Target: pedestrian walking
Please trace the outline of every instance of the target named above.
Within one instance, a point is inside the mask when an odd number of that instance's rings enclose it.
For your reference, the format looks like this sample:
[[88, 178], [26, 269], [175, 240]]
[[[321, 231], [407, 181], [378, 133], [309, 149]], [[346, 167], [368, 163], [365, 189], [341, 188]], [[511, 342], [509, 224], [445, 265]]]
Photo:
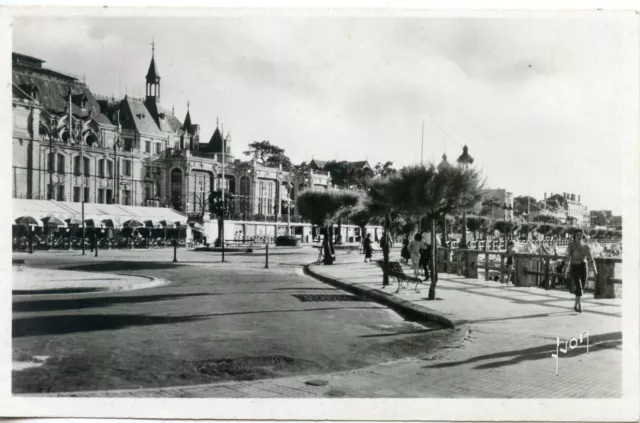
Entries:
[[427, 281], [430, 279], [429, 272], [429, 267], [431, 264], [432, 246], [429, 238], [425, 238], [424, 243], [423, 241], [423, 246], [420, 250], [420, 266], [423, 270], [425, 278], [424, 280]]
[[408, 249], [409, 241], [408, 237], [404, 237], [403, 242], [403, 246], [401, 250], [401, 256], [404, 260], [405, 258], [405, 263], [408, 264], [411, 257], [411, 256]]
[[414, 240], [409, 243], [408, 248], [411, 258], [412, 266], [414, 273], [414, 277], [419, 277], [419, 273], [420, 251], [423, 246], [422, 237], [421, 233], [414, 236]]
[[577, 230], [573, 235], [573, 242], [567, 247], [566, 256], [567, 265], [565, 268], [565, 276], [568, 276], [570, 271], [573, 283], [575, 298], [574, 311], [582, 313], [581, 299], [585, 285], [587, 280], [588, 262], [592, 265], [594, 276], [597, 275], [597, 269], [591, 253], [591, 249], [587, 244], [583, 243], [584, 233], [582, 230]]
[[507, 283], [508, 285], [512, 280], [515, 285], [515, 279], [512, 273], [514, 263], [515, 247], [515, 243], [512, 241], [510, 241], [507, 246], [506, 255], [506, 266], [508, 273]]
[[365, 256], [364, 261], [366, 264], [368, 258], [369, 262], [371, 262], [372, 254], [371, 235], [369, 232], [365, 237], [364, 241], [363, 242], [363, 247]]

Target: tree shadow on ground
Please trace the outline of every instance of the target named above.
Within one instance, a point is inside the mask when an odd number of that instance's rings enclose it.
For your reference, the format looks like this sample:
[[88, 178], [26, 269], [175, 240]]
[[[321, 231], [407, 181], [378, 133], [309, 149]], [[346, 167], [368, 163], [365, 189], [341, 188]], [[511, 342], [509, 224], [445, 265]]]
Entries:
[[105, 261], [107, 262], [91, 263], [92, 264], [64, 266], [57, 269], [62, 270], [81, 271], [92, 272], [106, 272], [121, 271], [140, 270], [171, 269], [180, 267], [181, 263], [150, 261]]
[[117, 304], [125, 304], [151, 302], [171, 300], [192, 297], [211, 295], [206, 293], [194, 293], [190, 294], [175, 294], [153, 295], [108, 296], [65, 299], [48, 299], [24, 301], [13, 301], [13, 312], [36, 312], [45, 311], [74, 310], [86, 308], [102, 307], [106, 307]]
[[90, 332], [106, 330], [115, 330], [133, 326], [140, 326], [157, 325], [192, 322], [207, 318], [202, 316], [153, 316], [129, 314], [104, 314], [102, 315], [68, 315], [42, 316], [14, 319], [12, 326], [13, 338], [17, 338], [30, 336], [55, 335], [83, 332]]
[[[516, 364], [521, 361], [530, 360], [546, 359], [551, 357], [551, 353], [556, 353], [557, 343], [545, 345], [518, 350], [507, 351], [477, 356], [465, 360], [439, 363], [425, 366], [422, 368], [442, 368], [453, 367], [485, 360], [493, 360], [503, 358], [508, 358], [508, 360], [497, 362], [481, 364], [474, 367], [476, 369], [485, 369], [496, 368]], [[596, 344], [606, 343], [607, 345], [616, 346], [622, 344], [622, 332], [611, 332], [611, 333], [589, 336], [589, 348], [595, 351], [599, 349]], [[580, 355], [586, 353], [586, 345], [583, 344], [570, 352], [569, 356]], [[560, 348], [564, 348], [564, 342], [567, 340], [561, 340]]]
[[31, 336], [56, 335], [80, 332], [89, 332], [105, 330], [114, 330], [134, 326], [163, 325], [181, 323], [188, 323], [220, 317], [259, 314], [282, 313], [305, 313], [332, 310], [364, 310], [369, 309], [378, 311], [381, 307], [327, 307], [321, 308], [272, 310], [217, 313], [182, 316], [154, 316], [134, 314], [70, 315], [53, 315], [19, 318], [12, 320], [12, 337], [17, 338]]

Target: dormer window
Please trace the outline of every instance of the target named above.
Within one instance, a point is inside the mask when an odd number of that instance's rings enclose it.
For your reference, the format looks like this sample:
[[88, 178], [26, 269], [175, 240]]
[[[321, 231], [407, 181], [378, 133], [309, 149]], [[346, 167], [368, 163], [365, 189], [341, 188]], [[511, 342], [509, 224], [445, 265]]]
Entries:
[[83, 109], [86, 109], [88, 101], [87, 96], [83, 93], [79, 93], [81, 94], [72, 95], [72, 99], [73, 103]]
[[164, 113], [160, 113], [159, 116], [159, 118], [164, 120], [165, 119], [165, 115]]
[[137, 114], [135, 115], [140, 119], [146, 118], [144, 117], [146, 116], [142, 113]]

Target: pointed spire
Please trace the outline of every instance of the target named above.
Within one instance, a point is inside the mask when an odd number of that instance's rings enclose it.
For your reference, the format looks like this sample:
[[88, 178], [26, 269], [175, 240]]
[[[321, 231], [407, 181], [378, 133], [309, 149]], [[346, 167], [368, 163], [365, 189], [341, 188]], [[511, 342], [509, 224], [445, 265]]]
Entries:
[[149, 67], [146, 77], [147, 82], [150, 83], [159, 83], [160, 77], [160, 76], [157, 70], [155, 62], [155, 43], [153, 40], [151, 44], [152, 46], [152, 56]]
[[191, 133], [192, 127], [191, 117], [190, 116], [189, 105], [187, 105], [187, 112], [184, 121], [183, 127], [187, 132]]

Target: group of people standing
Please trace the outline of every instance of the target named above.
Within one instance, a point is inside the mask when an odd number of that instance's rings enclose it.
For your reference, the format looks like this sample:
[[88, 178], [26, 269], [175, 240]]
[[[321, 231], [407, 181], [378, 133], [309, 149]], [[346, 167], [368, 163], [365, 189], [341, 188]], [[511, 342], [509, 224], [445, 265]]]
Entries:
[[[416, 234], [411, 242], [407, 237], [403, 241], [403, 246], [401, 252], [402, 258], [408, 263], [410, 259], [415, 277], [420, 277], [421, 273], [425, 276], [425, 281], [429, 280], [429, 267], [431, 266], [433, 245], [432, 245], [431, 233], [426, 233], [422, 234]], [[439, 242], [437, 235], [436, 237], [436, 243]]]

